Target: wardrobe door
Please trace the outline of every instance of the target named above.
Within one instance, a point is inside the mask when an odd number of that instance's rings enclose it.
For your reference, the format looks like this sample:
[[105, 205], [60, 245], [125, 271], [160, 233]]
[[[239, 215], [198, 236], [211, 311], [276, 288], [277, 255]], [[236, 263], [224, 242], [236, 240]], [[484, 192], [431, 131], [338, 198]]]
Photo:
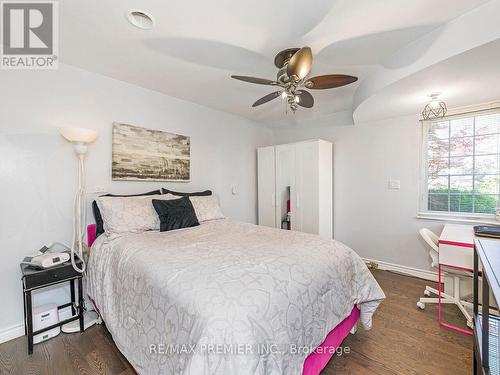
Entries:
[[296, 142], [295, 163], [295, 192], [292, 196], [292, 200], [294, 198], [293, 210], [294, 212], [292, 226], [293, 230], [315, 234], [319, 234], [319, 221], [318, 166], [318, 141]]
[[318, 165], [319, 208], [319, 223], [318, 234], [324, 238], [331, 239], [333, 238], [333, 146], [330, 142], [319, 140], [318, 145], [319, 150], [318, 157], [319, 164]]
[[260, 148], [258, 150], [258, 221], [259, 225], [273, 227], [277, 227], [275, 209], [276, 209], [275, 190], [276, 175], [275, 164], [275, 147], [273, 146]]
[[289, 215], [289, 201], [293, 201], [293, 197], [295, 193], [295, 144], [289, 144], [285, 145], [275, 146], [276, 158], [276, 226], [286, 229], [288, 226], [287, 220], [290, 219], [292, 228], [293, 226], [294, 217], [293, 210]]

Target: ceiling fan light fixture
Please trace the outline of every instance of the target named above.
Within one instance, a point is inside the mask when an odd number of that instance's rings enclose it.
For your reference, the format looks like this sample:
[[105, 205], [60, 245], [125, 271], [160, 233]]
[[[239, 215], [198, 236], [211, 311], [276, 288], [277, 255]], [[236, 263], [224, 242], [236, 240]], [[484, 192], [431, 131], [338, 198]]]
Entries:
[[299, 79], [302, 79], [306, 77], [310, 70], [310, 67], [304, 66], [302, 66], [299, 71], [299, 73], [298, 75]]
[[303, 47], [292, 56], [289, 61], [287, 67], [287, 72], [290, 77], [296, 76], [295, 80], [301, 80], [307, 76], [311, 70], [313, 61], [312, 52], [309, 47]]
[[129, 23], [138, 28], [145, 30], [149, 30], [153, 28], [155, 23], [154, 19], [151, 14], [145, 11], [138, 9], [132, 9], [127, 12], [126, 16]]
[[446, 115], [447, 111], [447, 107], [445, 102], [439, 99], [440, 93], [434, 93], [429, 95], [431, 99], [425, 106], [422, 112], [422, 118], [425, 120], [429, 120], [433, 119], [442, 118]]
[[301, 48], [289, 48], [278, 53], [275, 58], [275, 64], [278, 69], [275, 81], [249, 76], [231, 75], [231, 78], [241, 81], [262, 85], [275, 86], [279, 87], [278, 91], [273, 92], [262, 97], [252, 104], [252, 107], [257, 107], [280, 97], [291, 111], [295, 112], [299, 107], [310, 108], [314, 107], [314, 99], [310, 92], [304, 89], [312, 89], [319, 90], [336, 88], [350, 84], [357, 81], [357, 77], [343, 74], [329, 74], [307, 78], [311, 71], [313, 59], [312, 52], [310, 47], [305, 47]]

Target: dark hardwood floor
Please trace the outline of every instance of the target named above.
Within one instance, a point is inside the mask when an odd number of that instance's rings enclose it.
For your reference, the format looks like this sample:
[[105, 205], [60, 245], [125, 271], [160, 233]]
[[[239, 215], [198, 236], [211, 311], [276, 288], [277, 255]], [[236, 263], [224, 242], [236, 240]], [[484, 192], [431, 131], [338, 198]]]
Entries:
[[[473, 340], [470, 336], [443, 328], [437, 322], [437, 305], [428, 304], [425, 310], [421, 310], [416, 307], [417, 299], [422, 297], [425, 286], [433, 283], [415, 278], [399, 275], [385, 271], [374, 271], [374, 275], [384, 291], [387, 298], [375, 313], [372, 330], [366, 332], [359, 328], [355, 335], [349, 335], [342, 345], [350, 347], [350, 353], [334, 357], [321, 375], [344, 375], [348, 374], [365, 375], [398, 374], [411, 375], [415, 374], [422, 375], [459, 375], [472, 373], [472, 354]], [[463, 328], [467, 328], [463, 317], [455, 306], [444, 306], [443, 311], [443, 320]]]
[[[360, 328], [355, 335], [349, 335], [342, 346], [349, 347], [350, 352], [339, 356], [335, 355], [321, 375], [329, 375], [354, 374], [358, 375], [405, 374], [433, 375], [448, 374], [453, 375], [472, 374], [472, 337], [440, 327], [436, 321], [437, 307], [429, 304], [424, 312], [416, 308], [416, 302], [429, 282], [384, 271], [374, 271], [374, 275], [387, 295], [387, 299], [376, 312], [372, 331], [364, 331]], [[135, 373], [127, 361], [116, 348], [109, 333], [103, 326], [94, 326], [83, 334], [61, 335], [41, 345], [36, 345], [32, 356], [27, 356], [26, 338], [22, 337], [0, 345], [0, 374], [45, 374], [49, 375], [88, 374], [127, 375]], [[454, 306], [446, 306], [444, 316], [446, 321], [464, 326], [462, 317]]]

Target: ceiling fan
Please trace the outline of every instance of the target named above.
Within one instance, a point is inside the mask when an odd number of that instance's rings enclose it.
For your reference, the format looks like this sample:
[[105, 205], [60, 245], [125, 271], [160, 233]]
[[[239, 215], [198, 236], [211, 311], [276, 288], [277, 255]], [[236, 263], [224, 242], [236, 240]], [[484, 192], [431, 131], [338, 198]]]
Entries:
[[233, 75], [231, 77], [238, 80], [258, 84], [280, 87], [280, 90], [271, 93], [257, 100], [251, 107], [256, 107], [272, 100], [280, 96], [287, 101], [289, 107], [294, 113], [299, 107], [312, 108], [314, 104], [314, 98], [306, 89], [327, 89], [339, 87], [355, 82], [359, 78], [348, 75], [336, 74], [324, 75], [307, 78], [312, 68], [312, 50], [308, 47], [302, 48], [292, 48], [281, 51], [275, 57], [274, 62], [278, 70], [276, 81], [260, 78], [247, 76]]

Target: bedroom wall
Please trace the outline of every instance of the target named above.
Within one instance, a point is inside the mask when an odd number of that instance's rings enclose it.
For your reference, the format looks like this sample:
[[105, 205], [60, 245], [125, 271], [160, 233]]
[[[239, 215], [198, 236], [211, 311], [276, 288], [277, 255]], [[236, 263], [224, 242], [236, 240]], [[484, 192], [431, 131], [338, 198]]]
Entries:
[[[0, 101], [2, 108], [0, 115], [0, 221], [2, 244], [2, 260], [0, 264], [0, 277], [2, 308], [0, 312], [0, 342], [23, 333], [22, 322], [23, 310], [19, 263], [24, 256], [32, 254], [43, 245], [57, 240], [70, 243], [72, 233], [72, 200], [76, 185], [76, 159], [71, 145], [58, 134], [57, 127], [72, 126], [93, 128], [99, 130], [99, 138], [89, 148], [87, 160], [87, 174], [88, 202], [92, 200], [96, 186], [111, 192], [142, 192], [163, 186], [186, 191], [209, 188], [219, 195], [223, 211], [227, 216], [241, 221], [256, 222], [256, 147], [272, 143], [272, 132], [246, 119], [216, 111], [66, 65], [54, 71], [0, 71]], [[174, 132], [191, 136], [191, 183], [111, 182], [111, 125], [114, 121]], [[66, 301], [69, 295], [66, 287], [35, 295], [34, 304]], [[237, 194], [233, 196], [231, 189], [234, 184]], [[89, 210], [88, 222], [93, 220]]]
[[[316, 138], [321, 138], [334, 143], [334, 237], [352, 247], [362, 257], [423, 270], [430, 270], [430, 261], [427, 248], [418, 235], [418, 228], [427, 227], [439, 233], [443, 226], [440, 222], [417, 219], [419, 186], [419, 171], [420, 124], [417, 116], [407, 116], [376, 122], [353, 125], [327, 125], [325, 121], [318, 122], [325, 126], [313, 127], [312, 123], [298, 125], [292, 129], [274, 130], [275, 143], [283, 143]], [[389, 190], [388, 183], [390, 178], [400, 180], [402, 187], [398, 190]]]

